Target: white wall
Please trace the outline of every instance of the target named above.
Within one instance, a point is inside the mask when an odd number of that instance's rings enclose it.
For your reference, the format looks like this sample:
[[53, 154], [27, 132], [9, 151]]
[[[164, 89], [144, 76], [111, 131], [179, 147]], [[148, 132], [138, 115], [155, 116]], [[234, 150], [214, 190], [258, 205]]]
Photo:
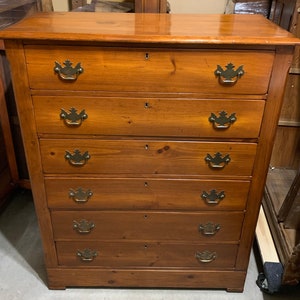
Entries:
[[215, 13], [224, 13], [227, 0], [168, 0], [170, 4], [171, 8], [171, 13], [208, 13], [206, 14]]
[[[171, 8], [171, 13], [224, 13], [225, 7], [228, 0], [168, 0], [170, 4]], [[54, 9], [56, 11], [68, 11], [68, 0], [52, 0]], [[91, 0], [86, 1], [90, 3]], [[110, 0], [113, 1], [115, 0]]]
[[53, 7], [54, 11], [68, 11], [69, 9], [68, 4], [68, 0], [52, 0]]

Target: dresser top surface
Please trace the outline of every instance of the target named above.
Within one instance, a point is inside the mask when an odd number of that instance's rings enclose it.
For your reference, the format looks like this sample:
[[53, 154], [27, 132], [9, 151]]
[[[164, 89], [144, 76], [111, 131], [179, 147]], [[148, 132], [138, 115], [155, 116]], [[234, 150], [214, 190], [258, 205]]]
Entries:
[[232, 44], [273, 45], [290, 45], [300, 44], [300, 40], [260, 15], [230, 15], [222, 14], [218, 15], [206, 14], [149, 14], [77, 12], [55, 12], [47, 13], [43, 12], [26, 18], [0, 32], [0, 38], [6, 39], [84, 41], [95, 42], [163, 43], [170, 44]]

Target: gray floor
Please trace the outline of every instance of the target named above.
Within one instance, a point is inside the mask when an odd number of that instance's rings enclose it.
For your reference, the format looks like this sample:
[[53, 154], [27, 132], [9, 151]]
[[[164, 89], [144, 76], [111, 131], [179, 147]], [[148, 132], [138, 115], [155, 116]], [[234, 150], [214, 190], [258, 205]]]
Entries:
[[97, 289], [93, 288], [89, 289], [70, 288], [62, 291], [49, 290], [46, 286], [46, 276], [44, 267], [42, 250], [35, 212], [30, 193], [29, 191], [21, 191], [16, 194], [6, 208], [0, 215], [0, 300], [44, 300], [48, 299], [55, 300], [62, 299], [66, 300], [70, 299], [74, 300], [79, 299], [120, 300], [124, 299], [137, 300], [143, 299], [156, 300], [228, 300], [242, 299], [253, 300], [259, 300], [284, 299], [289, 300], [296, 299], [300, 300], [300, 287], [291, 287], [283, 289], [281, 292], [271, 295], [263, 294], [255, 283], [258, 273], [257, 261], [259, 256], [254, 255], [255, 251], [252, 251], [245, 287], [244, 293], [227, 293], [226, 291], [214, 290], [185, 290], [163, 289]]

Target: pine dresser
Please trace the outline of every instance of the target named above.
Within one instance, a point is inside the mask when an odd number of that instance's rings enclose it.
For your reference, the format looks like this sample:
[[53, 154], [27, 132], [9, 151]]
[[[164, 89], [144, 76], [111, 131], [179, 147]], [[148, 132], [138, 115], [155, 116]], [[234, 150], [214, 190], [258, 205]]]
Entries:
[[4, 39], [9, 60], [36, 210], [39, 222], [45, 257], [49, 288], [58, 289], [75, 286], [124, 287], [221, 288], [231, 291], [243, 291], [254, 234], [287, 74], [297, 39], [259, 15], [110, 14], [70, 12], [66, 13], [38, 13], [0, 32], [0, 38]]

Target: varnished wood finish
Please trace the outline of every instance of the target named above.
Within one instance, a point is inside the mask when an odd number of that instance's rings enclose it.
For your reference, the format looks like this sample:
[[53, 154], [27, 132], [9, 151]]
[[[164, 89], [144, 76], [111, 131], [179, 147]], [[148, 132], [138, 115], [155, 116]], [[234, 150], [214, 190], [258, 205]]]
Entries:
[[53, 267], [57, 265], [57, 262], [55, 246], [51, 237], [52, 230], [52, 226], [50, 217], [50, 213], [47, 207], [46, 200], [46, 194], [43, 185], [44, 175], [43, 177], [40, 155], [38, 137], [37, 139], [34, 117], [30, 112], [32, 109], [32, 102], [26, 74], [27, 71], [24, 56], [22, 41], [10, 40], [5, 42], [6, 51], [12, 70], [18, 70], [17, 74], [13, 75], [12, 80], [17, 83], [14, 86], [15, 99], [22, 99], [22, 101], [17, 101], [18, 112], [22, 112], [19, 116], [23, 137], [25, 152], [27, 159], [28, 168], [30, 172], [30, 179], [32, 184], [33, 182], [32, 190], [35, 202], [35, 208], [39, 211], [38, 218], [41, 230], [44, 247], [47, 251], [45, 254], [45, 259], [46, 267]]
[[[140, 136], [144, 135], [163, 136], [209, 137], [244, 138], [258, 138], [264, 109], [265, 101], [259, 100], [247, 100], [242, 98], [237, 100], [230, 100], [214, 99], [213, 101], [205, 99], [188, 99], [176, 98], [166, 99], [157, 97], [153, 98], [108, 97], [62, 96], [34, 96], [33, 98], [38, 132], [40, 135], [60, 133], [75, 135], [81, 134], [127, 136]], [[62, 108], [68, 114], [71, 108], [76, 108], [78, 114], [84, 110], [88, 117], [81, 125], [75, 128], [67, 124], [60, 116]], [[236, 121], [226, 129], [217, 127], [209, 119], [213, 113], [219, 118], [222, 111], [226, 112], [228, 117], [235, 113]], [[180, 126], [177, 125], [180, 119]]]
[[[121, 140], [95, 140], [91, 143], [88, 139], [71, 140], [59, 139], [41, 139], [40, 142], [43, 170], [45, 174], [108, 174], [165, 175], [179, 175], [183, 176], [187, 174], [192, 175], [216, 175], [223, 176], [228, 175], [251, 176], [256, 150], [256, 143], [226, 143], [214, 142], [214, 143], [187, 141], [160, 141], [149, 139], [135, 141], [131, 139]], [[83, 154], [87, 151], [90, 157], [83, 166], [74, 166], [65, 157], [67, 151], [72, 154], [74, 153], [77, 148]], [[229, 155], [231, 161], [227, 164], [220, 163], [220, 168], [212, 168], [206, 160], [208, 154], [215, 158], [215, 153], [221, 153], [223, 158]]]
[[[163, 287], [178, 288], [182, 282], [186, 282], [185, 287], [190, 288], [199, 288], [199, 286], [204, 286], [212, 289], [216, 288], [216, 282], [218, 282], [220, 288], [227, 288], [228, 291], [241, 292], [243, 291], [243, 285], [246, 274], [245, 272], [239, 271], [234, 272], [226, 270], [221, 271], [211, 270], [186, 270], [160, 269], [150, 272], [144, 269], [130, 268], [119, 269], [119, 268], [112, 269], [102, 268], [70, 268], [64, 267], [62, 268], [52, 268], [48, 270], [48, 274], [51, 284], [50, 288], [59, 288], [61, 289], [66, 288], [59, 283], [63, 282], [67, 277], [70, 286], [96, 286], [113, 288], [114, 287], [136, 287], [140, 288], [145, 287]], [[156, 275], [155, 276], [151, 276], [152, 273]], [[152, 280], [148, 279], [150, 275]], [[123, 281], [125, 277], [127, 281]]]
[[[50, 288], [63, 288], [70, 286], [224, 288], [242, 292], [257, 218], [283, 96], [283, 89], [294, 46], [300, 41], [260, 16], [221, 15], [115, 14], [44, 13], [26, 20], [0, 33], [0, 38], [5, 38], [10, 60], [32, 186], [44, 245], [47, 270]], [[60, 80], [54, 70], [55, 61], [62, 64], [69, 58], [74, 65], [80, 62], [84, 70], [73, 82]], [[245, 71], [238, 80], [227, 85], [219, 81], [215, 73], [218, 66], [224, 68], [231, 63]], [[237, 119], [228, 129], [216, 130], [208, 120], [212, 109], [214, 114], [224, 110], [229, 114], [236, 113]], [[79, 126], [66, 126], [61, 118], [60, 109], [69, 110], [73, 107], [78, 111], [85, 110], [88, 115]], [[231, 158], [222, 168], [213, 168], [207, 162], [218, 152]], [[83, 166], [71, 165], [69, 157], [76, 150], [89, 154]], [[73, 222], [94, 221], [91, 233], [78, 233], [73, 227]], [[98, 255], [89, 263], [80, 260], [77, 250], [96, 250]], [[213, 204], [205, 202], [204, 191], [208, 194], [213, 190], [217, 193], [224, 192], [226, 196]], [[73, 195], [78, 188], [90, 191], [88, 202], [74, 201]], [[202, 235], [198, 226], [210, 224], [221, 226], [214, 235]], [[205, 250], [215, 252], [212, 262], [199, 262], [196, 255]]]
[[[82, 267], [91, 266], [95, 266], [119, 268], [125, 268], [132, 267], [139, 268], [144, 267], [153, 268], [164, 268], [168, 267], [177, 268], [187, 268], [199, 270], [212, 270], [220, 268], [224, 269], [233, 269], [237, 250], [237, 245], [227, 245], [213, 244], [207, 245], [198, 243], [179, 243], [175, 244], [166, 242], [154, 243], [150, 241], [138, 242], [132, 242], [124, 241], [117, 243], [113, 241], [105, 242], [76, 242], [58, 242], [57, 247], [58, 251], [59, 265], [64, 266], [78, 266]], [[78, 250], [88, 248], [96, 251], [98, 254], [92, 261], [84, 262], [76, 255]], [[197, 252], [203, 252], [208, 251], [215, 252], [217, 257], [211, 262], [207, 263], [199, 262], [195, 256]]]
[[166, 13], [167, 11], [167, 0], [135, 0], [135, 12], [138, 13]]
[[174, 14], [123, 14], [115, 13], [113, 19], [111, 14], [93, 13], [86, 12], [84, 16], [80, 12], [42, 13], [20, 22], [0, 33], [2, 39], [8, 39], [39, 40], [38, 44], [43, 41], [53, 40], [69, 42], [74, 40], [78, 43], [85, 41], [102, 43], [110, 42], [136, 43], [141, 46], [145, 45], [165, 44], [161, 46], [173, 45], [171, 47], [185, 46], [183, 47], [202, 48], [210, 44], [210, 48], [220, 48], [220, 45], [244, 45], [244, 49], [248, 49], [252, 45], [259, 47], [272, 49], [277, 45], [295, 45], [298, 40], [290, 33], [280, 28], [266, 19], [256, 15], [248, 15], [244, 16], [238, 15]]
[[[274, 64], [269, 96], [266, 105], [265, 115], [263, 121], [261, 134], [264, 138], [258, 144], [257, 155], [253, 170], [253, 182], [255, 189], [250, 190], [248, 201], [247, 213], [245, 218], [244, 231], [241, 237], [241, 243], [242, 247], [245, 247], [245, 252], [240, 251], [237, 261], [237, 268], [245, 268], [245, 255], [250, 255], [251, 245], [254, 238], [250, 231], [245, 229], [255, 225], [259, 212], [259, 206], [257, 205], [258, 196], [263, 194], [266, 178], [270, 160], [276, 132], [276, 128], [275, 124], [278, 124], [279, 117], [284, 90], [280, 83], [285, 83], [287, 77], [283, 74], [287, 74], [289, 66], [290, 65], [293, 52], [293, 48], [289, 47], [278, 47], [276, 52], [277, 56]], [[270, 128], [269, 124], [274, 124], [274, 127]], [[261, 202], [261, 196], [259, 200]]]
[[[28, 45], [25, 52], [31, 89], [46, 90], [77, 90], [81, 91], [92, 90], [120, 92], [124, 91], [147, 92], [194, 93], [245, 94], [265, 94], [268, 87], [271, 69], [275, 53], [268, 51], [264, 51], [257, 53], [253, 51], [224, 51], [220, 52], [215, 50], [207, 51], [160, 49], [152, 49], [152, 47], [137, 49], [120, 48], [116, 49], [106, 48], [86, 47], [77, 50], [72, 47], [62, 47], [36, 46]], [[219, 64], [225, 70], [228, 63], [233, 63], [236, 69], [242, 65], [246, 73], [229, 90], [227, 85], [220, 85], [214, 72]], [[56, 61], [62, 65], [67, 59], [71, 61], [74, 67], [79, 61], [84, 70], [73, 83], [62, 80], [57, 76], [53, 76], [53, 71]], [[81, 50], [86, 54], [83, 58]]]
[[[151, 212], [147, 211], [131, 212], [116, 212], [66, 211], [52, 211], [52, 222], [54, 230], [54, 240], [61, 240], [143, 240], [174, 241], [204, 242], [208, 243], [219, 242], [238, 242], [240, 235], [240, 231], [243, 219], [243, 212], [228, 212], [225, 217], [221, 212], [186, 213], [176, 212]], [[73, 220], [78, 222], [82, 219], [93, 222], [95, 226], [90, 233], [82, 234], [73, 229]], [[199, 231], [199, 226], [211, 223], [215, 225], [219, 225], [220, 229], [216, 231], [215, 235], [206, 235]]]
[[[214, 180], [155, 178], [151, 177], [137, 178], [76, 178], [72, 177], [72, 183], [68, 177], [52, 178], [48, 176], [45, 180], [45, 186], [47, 194], [48, 207], [55, 209], [81, 209], [85, 210], [104, 209], [104, 210], [117, 209], [129, 210], [134, 207], [136, 209], [184, 211], [201, 211], [199, 210], [230, 211], [234, 210], [239, 211], [244, 210], [249, 189], [250, 181], [232, 180]], [[90, 191], [94, 194], [85, 202], [77, 202], [69, 195], [71, 190], [77, 192], [80, 187], [84, 192]], [[215, 203], [209, 203], [202, 197], [203, 193], [210, 194], [214, 189], [217, 195], [224, 192], [225, 197], [219, 200]]]

